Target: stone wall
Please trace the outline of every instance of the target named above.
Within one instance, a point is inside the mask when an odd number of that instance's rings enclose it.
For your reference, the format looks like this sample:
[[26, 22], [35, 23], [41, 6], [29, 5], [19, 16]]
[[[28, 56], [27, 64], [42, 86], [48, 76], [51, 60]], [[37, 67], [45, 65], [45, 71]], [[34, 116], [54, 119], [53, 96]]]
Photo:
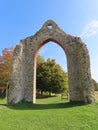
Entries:
[[67, 34], [60, 29], [54, 21], [50, 20], [48, 20], [43, 26], [35, 35], [28, 37], [25, 39], [20, 41], [20, 44], [16, 46], [13, 57], [12, 66], [12, 73], [11, 77], [10, 86], [8, 94], [8, 104], [14, 104], [19, 102], [23, 100], [28, 101], [34, 103], [36, 102], [36, 59], [38, 52], [43, 45], [50, 41], [52, 41], [61, 46], [65, 53], [66, 53], [67, 61], [68, 75], [69, 85], [69, 89], [70, 101], [81, 101], [85, 103], [90, 103], [94, 102], [94, 89], [91, 78], [90, 65], [89, 56], [88, 51], [86, 46], [81, 40], [79, 37], [74, 37], [68, 34]]

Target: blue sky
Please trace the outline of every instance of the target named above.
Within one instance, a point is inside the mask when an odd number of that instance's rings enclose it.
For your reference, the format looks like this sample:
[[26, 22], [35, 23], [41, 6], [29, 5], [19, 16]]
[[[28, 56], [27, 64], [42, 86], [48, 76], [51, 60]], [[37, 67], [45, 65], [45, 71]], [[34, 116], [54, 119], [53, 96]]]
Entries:
[[[91, 70], [92, 76], [98, 83], [98, 62], [97, 58], [98, 54], [98, 6], [98, 0], [0, 0], [0, 55], [4, 48], [10, 48], [8, 47], [14, 46], [19, 43], [20, 40], [25, 38], [36, 33], [42, 26], [44, 22], [50, 19], [54, 20], [59, 26], [59, 27], [67, 33], [72, 35], [75, 36], [80, 36], [83, 42], [85, 42], [89, 51], [91, 64]], [[48, 57], [52, 58], [56, 58], [57, 63], [61, 64], [62, 68], [66, 71], [67, 70], [66, 57], [66, 56], [63, 51], [58, 45], [51, 42], [51, 43], [47, 44], [41, 48], [39, 53], [47, 59]]]

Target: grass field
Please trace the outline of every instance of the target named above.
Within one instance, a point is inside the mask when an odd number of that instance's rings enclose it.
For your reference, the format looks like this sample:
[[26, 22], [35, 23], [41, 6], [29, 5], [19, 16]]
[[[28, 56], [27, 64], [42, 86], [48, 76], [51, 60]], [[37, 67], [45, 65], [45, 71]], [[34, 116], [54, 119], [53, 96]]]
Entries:
[[77, 105], [73, 103], [71, 104], [64, 100], [66, 99], [63, 99], [62, 101], [60, 97], [51, 97], [53, 98], [39, 99], [37, 100], [37, 104], [33, 105], [29, 103], [21, 103], [17, 105], [13, 106], [7, 106], [6, 104], [6, 100], [0, 100], [0, 130], [98, 130], [98, 103], [90, 105], [86, 105], [78, 104]]

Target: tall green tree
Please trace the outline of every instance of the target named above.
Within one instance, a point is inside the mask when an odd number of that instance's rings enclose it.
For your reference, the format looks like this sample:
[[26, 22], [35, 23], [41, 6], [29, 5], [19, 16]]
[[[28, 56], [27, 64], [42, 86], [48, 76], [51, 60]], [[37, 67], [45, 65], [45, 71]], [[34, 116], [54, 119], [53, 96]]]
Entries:
[[67, 73], [64, 72], [60, 66], [61, 65], [56, 64], [55, 60], [53, 58], [52, 60], [48, 59], [47, 60], [47, 61], [42, 64], [37, 69], [37, 90], [40, 90], [42, 95], [43, 91], [44, 92], [48, 91], [51, 96], [51, 93], [59, 93], [63, 91], [68, 90], [68, 82]]

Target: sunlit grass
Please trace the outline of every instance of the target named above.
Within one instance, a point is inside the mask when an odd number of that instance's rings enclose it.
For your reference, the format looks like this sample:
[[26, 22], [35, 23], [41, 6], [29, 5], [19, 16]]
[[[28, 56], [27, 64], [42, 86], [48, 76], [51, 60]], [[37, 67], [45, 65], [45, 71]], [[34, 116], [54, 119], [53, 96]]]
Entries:
[[53, 97], [51, 98], [37, 99], [37, 103], [34, 105], [33, 105], [30, 103], [21, 103], [17, 105], [13, 106], [7, 106], [6, 104], [6, 100], [0, 100], [0, 104], [3, 104], [1, 105], [0, 106], [0, 130], [98, 130], [98, 103], [90, 105], [77, 104], [73, 103], [72, 104], [68, 103], [68, 101], [64, 99], [62, 101], [60, 97]]

